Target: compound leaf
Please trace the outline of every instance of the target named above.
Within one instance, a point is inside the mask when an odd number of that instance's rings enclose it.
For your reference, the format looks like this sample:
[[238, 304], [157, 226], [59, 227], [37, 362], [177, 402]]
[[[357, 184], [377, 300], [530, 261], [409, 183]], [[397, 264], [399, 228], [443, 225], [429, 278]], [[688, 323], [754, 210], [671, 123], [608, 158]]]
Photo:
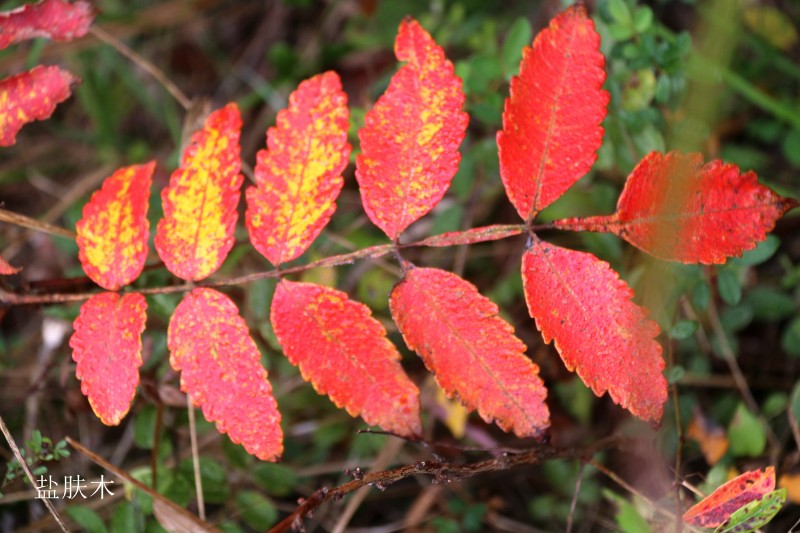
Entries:
[[599, 396], [608, 391], [612, 399], [638, 417], [655, 425], [660, 422], [667, 397], [667, 383], [662, 373], [665, 367], [661, 346], [653, 339], [660, 333], [657, 324], [646, 318], [646, 311], [632, 302], [633, 291], [606, 263], [590, 254], [566, 249], [535, 239], [523, 257], [522, 274], [524, 291], [529, 311], [547, 343], [555, 338], [555, 346], [569, 371], [576, 371], [583, 382]]
[[146, 217], [155, 162], [142, 165], [135, 165], [119, 169], [104, 181], [101, 189], [93, 194], [89, 202], [84, 206], [82, 217], [76, 225], [79, 259], [88, 277], [104, 288], [113, 291], [135, 280], [143, 269], [148, 251], [149, 223]]
[[684, 521], [695, 526], [708, 528], [720, 526], [737, 510], [750, 502], [758, 500], [775, 489], [776, 480], [774, 468], [770, 466], [763, 470], [755, 470], [744, 473], [722, 485], [711, 494], [690, 508], [683, 516]]
[[452, 63], [446, 59], [444, 52], [417, 21], [409, 18], [401, 23], [395, 43], [395, 54], [398, 60], [407, 62], [392, 78], [388, 88], [366, 115], [364, 127], [358, 132], [362, 151], [356, 159], [356, 174], [365, 210], [371, 220], [395, 242], [404, 229], [428, 212], [441, 200], [457, 170], [460, 159], [459, 147], [465, 135], [468, 117], [462, 110], [464, 99], [461, 79], [455, 75]]
[[258, 151], [255, 173], [257, 187], [248, 188], [246, 194], [247, 204], [246, 223], [253, 246], [276, 266], [299, 257], [317, 237], [328, 222], [336, 207], [335, 203], [343, 184], [342, 172], [347, 165], [351, 147], [347, 141], [349, 114], [346, 95], [342, 90], [338, 75], [332, 71], [304, 80], [290, 96], [288, 108], [278, 113], [275, 127], [268, 129], [267, 136], [268, 150]]
[[797, 200], [783, 197], [758, 182], [755, 172], [740, 173], [738, 166], [714, 160], [704, 165], [702, 154], [673, 152], [666, 154], [651, 152], [633, 170], [618, 201], [617, 212], [613, 215], [568, 220], [556, 222], [556, 227], [614, 233], [635, 246], [661, 259], [690, 263], [718, 264], [754, 248], [774, 227], [777, 220], [789, 210], [800, 205]]
[[38, 3], [25, 5], [13, 10], [0, 13], [0, 50], [20, 41], [35, 38], [47, 38], [57, 41], [68, 41], [85, 35], [94, 18], [94, 13], [90, 4], [83, 1], [71, 3], [61, 0], [44, 0]]
[[249, 334], [247, 325], [238, 313], [236, 305], [224, 294], [210, 288], [197, 288], [187, 294], [175, 310], [168, 327], [168, 345], [172, 368], [181, 371], [181, 389], [190, 395], [195, 405], [200, 406], [207, 420], [215, 422], [219, 431], [228, 434], [233, 442], [242, 444], [248, 452], [263, 460], [276, 461], [283, 452], [281, 418], [265, 370], [261, 364], [261, 354]]
[[72, 74], [55, 66], [37, 66], [29, 71], [5, 78], [0, 83], [0, 146], [10, 146], [16, 143], [16, 135], [24, 125], [35, 120], [43, 120], [49, 118], [55, 109], [56, 105], [67, 99], [71, 93], [71, 86], [79, 81]]
[[73, 350], [73, 360], [77, 363], [76, 376], [81, 382], [81, 391], [86, 395], [95, 414], [105, 425], [117, 425], [128, 412], [139, 382], [138, 370], [142, 363], [141, 353], [142, 349], [141, 335], [145, 328], [147, 307], [145, 297], [137, 293], [120, 294], [105, 292], [93, 296], [81, 306], [80, 313], [74, 322], [74, 333], [70, 340], [70, 346]]
[[508, 196], [521, 217], [527, 220], [552, 203], [589, 170], [596, 159], [596, 152], [601, 145], [604, 131], [602, 125], [610, 95], [601, 88], [605, 79], [604, 58], [599, 50], [600, 38], [583, 5], [576, 5], [559, 14], [534, 40], [533, 47], [524, 49], [519, 75], [512, 78], [503, 116], [503, 129], [497, 136], [501, 177]]
[[343, 407], [353, 416], [361, 416], [368, 424], [380, 426], [384, 430], [408, 437], [421, 435], [418, 390], [403, 371], [399, 363], [400, 355], [395, 347], [386, 337], [386, 330], [372, 315], [367, 306], [349, 299], [346, 293], [314, 284], [281, 280], [277, 287], [272, 304], [271, 319], [275, 333], [288, 359], [299, 367], [304, 378], [312, 383], [319, 393], [328, 395], [337, 406]]
[[238, 107], [234, 102], [209, 115], [202, 129], [194, 133], [184, 153], [180, 167], [173, 172], [169, 186], [161, 192], [164, 216], [158, 224], [155, 239], [155, 247], [168, 269], [177, 276], [188, 281], [197, 281], [207, 277], [219, 268], [233, 245], [242, 176], [239, 172], [241, 167], [239, 139], [242, 124]]
[[538, 374], [538, 366], [524, 355], [525, 345], [514, 335], [512, 326], [499, 317], [497, 306], [478, 292], [474, 285], [449, 272], [430, 268], [411, 268], [392, 292], [390, 299], [391, 312], [408, 346], [420, 355], [440, 386], [450, 397], [457, 395], [464, 406], [471, 410], [476, 409], [486, 422], [494, 421], [505, 431], [512, 431], [520, 437], [540, 437], [549, 425], [549, 411], [545, 403], [546, 390]]

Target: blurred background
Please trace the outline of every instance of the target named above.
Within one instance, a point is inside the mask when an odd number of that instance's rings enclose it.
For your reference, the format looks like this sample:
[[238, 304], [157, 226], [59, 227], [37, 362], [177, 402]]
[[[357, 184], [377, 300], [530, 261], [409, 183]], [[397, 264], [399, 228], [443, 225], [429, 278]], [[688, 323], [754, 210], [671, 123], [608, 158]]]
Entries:
[[[599, 255], [617, 270], [660, 324], [671, 394], [661, 430], [656, 433], [605, 398], [596, 398], [542, 340], [525, 306], [519, 269], [524, 237], [462, 247], [409, 250], [407, 259], [459, 273], [498, 305], [541, 369], [552, 415], [551, 443], [562, 446], [586, 445], [616, 432], [633, 438], [631, 449], [609, 451], [598, 459], [627, 483], [626, 488], [580, 461], [554, 461], [438, 486], [424, 476], [323, 506], [307, 524], [307, 531], [584, 531], [672, 531], [676, 520], [655, 511], [656, 504], [675, 512], [680, 479], [708, 493], [735, 472], [774, 464], [791, 501], [767, 529], [786, 532], [800, 515], [800, 279], [800, 215], [791, 212], [758, 248], [719, 267], [668, 264], [645, 256], [609, 234], [542, 232], [543, 239]], [[96, 0], [98, 26], [158, 67], [191, 99], [207, 99], [213, 109], [235, 100], [243, 111], [242, 158], [251, 168], [276, 115], [300, 80], [332, 68], [340, 74], [351, 108], [350, 143], [358, 150], [357, 130], [398, 66], [391, 49], [398, 24], [407, 15], [415, 16], [445, 50], [464, 83], [470, 122], [459, 171], [444, 201], [403, 235], [403, 242], [484, 225], [520, 222], [499, 181], [496, 140], [510, 77], [517, 74], [522, 48], [570, 1], [206, 0]], [[544, 213], [539, 220], [612, 213], [628, 172], [650, 151], [689, 150], [737, 164], [783, 195], [800, 198], [800, 3], [789, 0], [602, 0], [586, 2], [602, 38], [611, 97], [604, 142], [593, 170]], [[104, 473], [77, 452], [62, 458], [55, 447], [67, 434], [147, 484], [156, 464], [158, 492], [196, 513], [186, 404], [168, 360], [165, 328], [181, 294], [149, 296], [140, 389], [130, 413], [116, 429], [101, 425], [81, 393], [68, 341], [79, 304], [0, 307], [0, 413], [37, 467], [58, 478], [77, 475], [92, 479]], [[14, 74], [40, 63], [62, 65], [83, 80], [70, 99], [59, 106], [51, 119], [24, 127], [15, 145], [0, 151], [0, 206], [72, 232], [88, 197], [116, 167], [157, 159], [149, 216], [152, 229], [162, 216], [160, 194], [181, 154], [186, 113], [157, 80], [113, 46], [91, 35], [65, 45], [35, 40], [0, 51], [0, 74]], [[267, 316], [275, 281], [264, 280], [224, 290], [236, 301], [262, 354], [283, 418], [285, 452], [282, 464], [260, 463], [198, 416], [201, 471], [209, 522], [226, 531], [264, 531], [316, 489], [346, 482], [345, 468], [384, 468], [432, 458], [464, 463], [492, 456], [487, 451], [426, 447], [380, 435], [356, 433], [366, 426], [317, 394], [282, 355]], [[399, 267], [389, 259], [305, 272], [301, 278], [339, 288], [370, 307], [404, 355], [403, 366], [421, 388], [425, 437], [438, 442], [482, 449], [528, 446], [445, 398], [417, 356], [407, 350], [388, 312], [388, 293], [399, 278]], [[0, 282], [5, 289], [23, 293], [73, 293], [94, 289], [81, 270], [75, 241], [0, 222], [0, 256], [25, 270]], [[106, 498], [55, 502], [77, 531], [161, 531], [150, 497], [128, 488]], [[332, 223], [297, 264], [387, 242], [364, 214], [351, 163]], [[0, 501], [0, 531], [54, 531], [55, 525], [14, 468], [8, 468]], [[267, 270], [272, 267], [252, 248], [241, 223], [235, 247], [214, 279]], [[176, 283], [152, 249], [148, 266], [134, 287], [158, 287]], [[3, 11], [23, 2], [0, 2]]]

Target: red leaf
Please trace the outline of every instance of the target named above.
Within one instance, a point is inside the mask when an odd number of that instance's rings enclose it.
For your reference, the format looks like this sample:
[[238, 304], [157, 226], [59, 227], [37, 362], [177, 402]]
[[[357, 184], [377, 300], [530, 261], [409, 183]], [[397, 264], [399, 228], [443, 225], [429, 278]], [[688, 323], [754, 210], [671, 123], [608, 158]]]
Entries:
[[464, 99], [461, 80], [455, 75], [452, 63], [446, 59], [444, 52], [415, 20], [409, 18], [401, 23], [395, 43], [395, 53], [398, 60], [407, 62], [392, 78], [388, 88], [365, 117], [365, 125], [359, 132], [362, 153], [356, 159], [356, 174], [365, 210], [371, 221], [379, 227], [394, 241], [412, 223], [428, 212], [441, 200], [457, 170], [460, 159], [459, 147], [465, 135], [469, 117], [462, 110]]
[[763, 471], [757, 470], [746, 472], [722, 485], [710, 495], [689, 509], [683, 516], [684, 521], [695, 526], [707, 528], [717, 527], [726, 521], [734, 511], [753, 501], [758, 500], [775, 489], [776, 480], [774, 468], [770, 466]]
[[228, 297], [215, 290], [207, 288], [196, 288], [186, 295], [174, 312], [168, 328], [168, 344], [172, 368], [181, 371], [181, 389], [190, 395], [195, 405], [202, 407], [205, 418], [216, 423], [219, 431], [228, 434], [233, 442], [242, 444], [248, 452], [263, 460], [277, 461], [283, 450], [280, 416], [258, 349], [250, 336], [245, 321], [239, 316], [237, 307]]
[[609, 232], [618, 235], [635, 246], [661, 259], [691, 263], [715, 264], [754, 248], [774, 227], [777, 220], [791, 209], [800, 205], [797, 200], [782, 197], [758, 182], [754, 171], [741, 174], [737, 166], [714, 160], [704, 165], [702, 154], [673, 152], [666, 154], [651, 152], [633, 170], [618, 201], [617, 211], [614, 215], [557, 221], [555, 226], [565, 229]]
[[73, 350], [73, 360], [77, 363], [76, 377], [81, 380], [81, 391], [86, 395], [95, 414], [105, 425], [117, 425], [128, 412], [139, 382], [138, 370], [142, 363], [141, 355], [142, 349], [141, 335], [145, 328], [147, 304], [143, 295], [136, 293], [122, 294], [107, 292], [94, 295], [81, 306], [80, 313], [73, 324], [74, 333], [70, 340], [70, 346]]
[[71, 93], [71, 85], [80, 81], [66, 71], [54, 66], [49, 67], [37, 66], [29, 71], [3, 79], [0, 83], [0, 146], [10, 146], [16, 143], [16, 135], [24, 125], [35, 120], [43, 120], [49, 118], [57, 105], [67, 99]]
[[195, 133], [184, 153], [181, 165], [171, 176], [169, 186], [162, 191], [164, 217], [158, 224], [155, 239], [156, 250], [170, 272], [185, 280], [194, 281], [206, 278], [219, 268], [234, 243], [234, 232], [238, 215], [237, 209], [242, 181], [239, 140], [242, 123], [237, 105], [232, 103], [209, 115], [202, 129]]
[[44, 0], [38, 3], [25, 5], [14, 10], [0, 13], [0, 50], [10, 45], [24, 40], [36, 38], [47, 38], [57, 41], [68, 41], [85, 35], [94, 18], [94, 13], [90, 4], [82, 1], [71, 3], [61, 0]]
[[16, 274], [22, 270], [22, 268], [14, 267], [4, 259], [0, 256], [0, 275], [12, 275]]
[[583, 382], [599, 396], [608, 391], [612, 399], [635, 415], [654, 424], [660, 423], [667, 396], [667, 384], [662, 372], [665, 367], [661, 346], [653, 339], [660, 333], [657, 324], [646, 318], [646, 311], [632, 302], [632, 291], [607, 264], [590, 254], [564, 249], [536, 239], [523, 256], [522, 275], [525, 295], [529, 311], [547, 343], [555, 338], [555, 345], [568, 369], [577, 372]]
[[299, 257], [317, 237], [328, 222], [336, 207], [335, 203], [343, 184], [342, 172], [347, 165], [351, 146], [347, 143], [348, 119], [347, 97], [342, 90], [338, 75], [331, 71], [303, 81], [290, 96], [289, 108], [279, 111], [275, 127], [269, 129], [267, 135], [268, 150], [258, 151], [255, 172], [257, 187], [249, 187], [246, 194], [247, 202], [246, 223], [253, 246], [276, 266]]
[[409, 437], [421, 435], [418, 390], [403, 371], [399, 363], [400, 355], [395, 347], [386, 337], [386, 330], [372, 315], [367, 306], [349, 299], [346, 293], [310, 283], [299, 283], [281, 280], [277, 287], [272, 304], [271, 319], [275, 333], [288, 359], [299, 367], [304, 378], [312, 383], [319, 393], [328, 395], [338, 407], [343, 407], [353, 416], [361, 416], [369, 425], [377, 425], [386, 431]]
[[549, 411], [545, 403], [546, 390], [538, 374], [538, 366], [524, 355], [525, 345], [514, 335], [512, 326], [499, 317], [497, 306], [478, 292], [475, 286], [455, 275], [442, 270], [427, 268], [411, 268], [392, 292], [390, 300], [391, 312], [408, 346], [420, 355], [440, 386], [451, 397], [455, 394], [469, 410], [477, 409], [482, 418], [488, 422], [494, 420], [505, 431], [512, 431], [519, 437], [540, 437], [549, 424]]
[[604, 131], [602, 125], [610, 95], [601, 88], [605, 80], [604, 57], [599, 51], [600, 39], [582, 4], [567, 9], [552, 20], [549, 26], [536, 37], [531, 48], [524, 48], [519, 76], [512, 78], [503, 116], [503, 129], [497, 136], [501, 177], [509, 198], [523, 219], [531, 219], [560, 196], [573, 184], [591, 169], [602, 141]]
[[146, 217], [155, 162], [151, 162], [144, 165], [135, 165], [119, 169], [104, 181], [101, 190], [95, 192], [83, 209], [83, 214], [76, 226], [80, 260], [86, 274], [99, 285], [108, 290], [115, 290], [135, 280], [143, 269], [148, 251], [149, 223]]

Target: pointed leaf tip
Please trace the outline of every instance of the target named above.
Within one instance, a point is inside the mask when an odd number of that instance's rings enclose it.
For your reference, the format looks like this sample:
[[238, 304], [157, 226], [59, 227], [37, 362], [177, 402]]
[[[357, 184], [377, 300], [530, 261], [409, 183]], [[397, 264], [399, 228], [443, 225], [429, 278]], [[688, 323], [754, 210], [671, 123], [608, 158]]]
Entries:
[[70, 340], [70, 346], [73, 350], [73, 360], [77, 363], [76, 376], [81, 382], [81, 391], [86, 395], [95, 414], [105, 425], [118, 425], [129, 410], [139, 382], [138, 370], [142, 363], [141, 353], [142, 349], [141, 335], [145, 328], [146, 318], [146, 299], [139, 293], [129, 293], [122, 296], [116, 293], [101, 293], [93, 296], [82, 305], [80, 312], [74, 323], [74, 333]]
[[202, 129], [195, 132], [183, 155], [181, 166], [172, 173], [169, 185], [162, 193], [164, 216], [157, 226], [155, 244], [158, 254], [172, 273], [188, 282], [205, 279], [220, 267], [234, 243], [234, 232], [238, 215], [237, 208], [243, 176], [239, 173], [241, 165], [239, 140], [242, 123], [238, 107], [234, 102], [208, 115]]
[[44, 0], [37, 3], [27, 4], [13, 10], [0, 13], [0, 50], [10, 45], [24, 40], [36, 38], [47, 38], [57, 41], [67, 41], [84, 36], [87, 32], [94, 18], [94, 11], [89, 3], [82, 1], [72, 3], [62, 0]]
[[582, 4], [567, 9], [552, 20], [549, 26], [536, 37], [531, 48], [524, 48], [519, 75], [512, 78], [503, 116], [503, 129], [497, 136], [501, 177], [509, 198], [521, 217], [526, 220], [548, 206], [591, 169], [602, 141], [604, 131], [601, 125], [607, 111], [610, 95], [602, 88], [606, 75], [604, 70], [605, 60], [600, 50], [600, 38]]
[[365, 305], [349, 299], [346, 293], [310, 283], [300, 283], [281, 280], [277, 287], [272, 305], [271, 318], [276, 335], [288, 359], [299, 367], [304, 378], [312, 383], [319, 393], [328, 395], [337, 406], [343, 407], [353, 416], [361, 416], [368, 424], [377, 425], [384, 430], [408, 437], [421, 436], [418, 390], [399, 365], [400, 355], [395, 347], [386, 337], [386, 331]]
[[599, 396], [608, 391], [614, 401], [638, 417], [655, 425], [660, 423], [667, 396], [667, 383], [662, 373], [665, 365], [660, 344], [653, 339], [660, 333], [657, 324], [646, 318], [646, 311], [631, 301], [633, 293], [626, 283], [608, 265], [591, 254], [569, 250], [536, 239], [523, 256], [522, 274], [525, 296], [529, 311], [547, 343], [554, 339], [556, 348], [569, 371], [576, 371], [583, 382]]
[[0, 83], [0, 146], [12, 146], [16, 141], [16, 135], [25, 124], [37, 120], [43, 120], [49, 118], [55, 110], [56, 105], [70, 97], [72, 85], [76, 84], [79, 80], [70, 73], [55, 66], [44, 67], [40, 65], [26, 72], [3, 79]]
[[190, 395], [194, 403], [201, 408], [206, 419], [216, 423], [219, 431], [228, 434], [233, 442], [242, 444], [248, 452], [263, 460], [277, 461], [283, 451], [281, 419], [265, 370], [261, 364], [260, 352], [249, 334], [247, 325], [238, 313], [236, 305], [224, 294], [209, 288], [197, 288], [187, 294], [175, 310], [168, 327], [168, 344], [171, 367], [181, 372], [181, 389]]
[[741, 173], [737, 166], [716, 160], [703, 164], [702, 154], [671, 152], [665, 154], [650, 152], [636, 167], [629, 176], [619, 200], [616, 213], [612, 215], [580, 219], [563, 227], [615, 233], [635, 246], [661, 259], [690, 263], [718, 264], [755, 247], [774, 227], [778, 219], [790, 210], [798, 206], [797, 200], [780, 196], [769, 188], [760, 184], [754, 172]]
[[440, 386], [451, 397], [456, 395], [468, 410], [476, 409], [486, 422], [494, 421], [505, 431], [512, 431], [519, 437], [541, 437], [550, 424], [548, 407], [545, 403], [546, 389], [538, 374], [538, 366], [524, 355], [525, 345], [514, 335], [512, 326], [499, 317], [497, 306], [479, 293], [473, 285], [452, 273], [432, 268], [411, 268], [391, 293], [390, 304], [392, 315], [408, 346], [420, 355]]
[[253, 246], [275, 266], [299, 257], [317, 237], [328, 222], [336, 207], [335, 202], [343, 185], [342, 172], [347, 165], [351, 148], [347, 140], [349, 112], [346, 97], [337, 73], [330, 71], [301, 82], [289, 99], [289, 107], [278, 113], [275, 127], [270, 128], [267, 133], [268, 150], [258, 152], [255, 173], [257, 185], [247, 189], [246, 223]]
[[465, 99], [460, 78], [454, 74], [454, 66], [446, 58], [443, 50], [415, 20], [408, 18], [401, 23], [395, 43], [395, 53], [398, 61], [407, 61], [392, 78], [388, 88], [365, 117], [365, 123], [359, 134], [362, 153], [356, 157], [356, 174], [365, 210], [371, 221], [395, 241], [408, 226], [430, 211], [443, 197], [457, 170], [460, 160], [459, 147], [465, 135], [469, 117], [462, 110]]
[[142, 165], [135, 165], [119, 169], [104, 181], [101, 190], [95, 192], [83, 209], [83, 214], [76, 227], [80, 261], [88, 277], [104, 288], [113, 291], [134, 281], [142, 271], [148, 254], [149, 224], [147, 217], [149, 198], [155, 161]]

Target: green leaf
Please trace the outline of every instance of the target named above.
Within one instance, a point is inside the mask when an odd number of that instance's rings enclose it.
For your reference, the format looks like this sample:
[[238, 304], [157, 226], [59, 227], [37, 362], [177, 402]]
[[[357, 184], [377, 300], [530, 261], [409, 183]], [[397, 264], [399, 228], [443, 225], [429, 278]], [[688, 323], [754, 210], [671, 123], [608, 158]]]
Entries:
[[787, 325], [783, 332], [781, 339], [781, 345], [786, 352], [790, 355], [796, 357], [800, 356], [800, 317], [796, 317]]
[[755, 266], [763, 263], [772, 257], [778, 249], [780, 245], [780, 239], [773, 235], [768, 235], [766, 239], [758, 244], [757, 247], [744, 253], [741, 258], [733, 258], [730, 263], [747, 266]]
[[789, 407], [794, 418], [800, 423], [800, 381], [797, 381], [794, 386], [791, 393]]
[[613, 502], [617, 508], [615, 515], [615, 520], [621, 531], [625, 533], [642, 533], [651, 532], [652, 530], [648, 522], [639, 512], [634, 505], [622, 497], [607, 489], [603, 489], [602, 493], [605, 497]]
[[729, 451], [735, 457], [745, 457], [743, 456], [755, 457], [762, 454], [766, 445], [766, 437], [762, 425], [756, 416], [755, 416], [747, 409], [743, 403], [740, 403], [729, 426], [728, 435], [730, 446]]
[[81, 528], [89, 533], [107, 533], [107, 530], [101, 518], [96, 512], [85, 506], [79, 505], [74, 505], [67, 508], [66, 512], [70, 518], [76, 522]]
[[144, 518], [134, 506], [129, 502], [126, 501], [119, 503], [113, 513], [109, 525], [112, 532], [138, 532], [144, 530]]
[[770, 522], [779, 511], [785, 502], [787, 497], [787, 489], [783, 488], [764, 495], [761, 499], [750, 502], [732, 513], [728, 520], [716, 529], [714, 533], [749, 533], [755, 531]]
[[242, 517], [246, 524], [255, 529], [260, 530], [264, 530], [275, 523], [278, 517], [278, 512], [273, 503], [255, 491], [244, 490], [237, 493], [236, 498], [236, 502]]
[[717, 270], [717, 286], [721, 299], [729, 305], [737, 305], [741, 299], [742, 292], [737, 269], [723, 267]]
[[31, 438], [28, 442], [29, 446], [34, 453], [34, 455], [38, 454], [41, 450], [43, 441], [41, 433], [39, 430], [36, 429], [32, 431]]
[[531, 44], [532, 40], [532, 30], [529, 22], [526, 17], [519, 17], [514, 22], [509, 30], [503, 45], [502, 54], [502, 59], [503, 67], [507, 79], [517, 73], [522, 56], [522, 51], [523, 47]]
[[692, 301], [695, 307], [700, 310], [706, 310], [710, 302], [711, 292], [710, 286], [704, 281], [696, 284], [692, 291]]
[[[210, 503], [223, 503], [227, 501], [230, 496], [230, 490], [227, 479], [227, 470], [216, 461], [208, 457], [199, 457], [200, 469], [200, 473], [203, 489], [203, 494], [206, 501]], [[191, 458], [186, 458], [179, 464], [179, 469], [184, 478], [192, 484], [194, 483], [194, 466]]]
[[633, 18], [633, 26], [639, 34], [647, 32], [652, 25], [653, 17], [653, 12], [648, 6], [643, 6], [635, 10], [636, 11]]
[[796, 307], [792, 298], [777, 289], [762, 286], [760, 287], [755, 287], [746, 294], [744, 301], [753, 309], [755, 320], [766, 322], [775, 322], [783, 319], [796, 313]]
[[670, 330], [669, 335], [672, 339], [679, 340], [687, 339], [688, 338], [695, 334], [698, 328], [698, 322], [691, 320], [679, 320]]
[[608, 0], [608, 7], [609, 13], [614, 21], [621, 25], [628, 26], [633, 26], [633, 18], [629, 7], [624, 0]]
[[260, 485], [270, 494], [281, 497], [290, 495], [294, 492], [296, 483], [296, 477], [293, 469], [285, 465], [269, 463], [260, 463], [252, 471], [253, 479]]
[[137, 447], [144, 449], [152, 449], [154, 446], [154, 441], [157, 413], [156, 406], [148, 405], [140, 410], [135, 417], [134, 424], [134, 442]]

